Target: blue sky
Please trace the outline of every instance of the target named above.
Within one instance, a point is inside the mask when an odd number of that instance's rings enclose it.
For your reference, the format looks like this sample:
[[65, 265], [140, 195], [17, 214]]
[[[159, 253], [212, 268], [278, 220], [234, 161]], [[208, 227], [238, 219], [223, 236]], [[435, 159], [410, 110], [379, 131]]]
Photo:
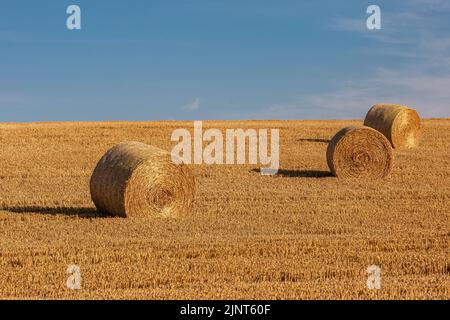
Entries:
[[[362, 118], [371, 105], [378, 102], [403, 103], [416, 108], [423, 117], [450, 117], [450, 0], [331, 1], [270, 1], [224, 0], [162, 1], [136, 0], [126, 1], [0, 0], [0, 122], [106, 120], [217, 119], [333, 119]], [[66, 8], [72, 4], [80, 5], [82, 13], [82, 30], [70, 31], [66, 29]], [[367, 8], [371, 3], [381, 7], [382, 30], [369, 31], [366, 27]]]

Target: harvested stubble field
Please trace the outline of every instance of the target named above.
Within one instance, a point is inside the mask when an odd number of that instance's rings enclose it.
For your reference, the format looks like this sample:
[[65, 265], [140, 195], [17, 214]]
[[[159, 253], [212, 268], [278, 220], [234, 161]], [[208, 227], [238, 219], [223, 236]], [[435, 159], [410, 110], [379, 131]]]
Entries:
[[[269, 299], [330, 298], [401, 298], [450, 298], [449, 278], [450, 210], [450, 119], [424, 121], [424, 135], [420, 148], [396, 152], [393, 173], [384, 181], [341, 181], [329, 175], [325, 156], [328, 140], [340, 129], [349, 125], [362, 125], [361, 121], [212, 121], [204, 122], [204, 128], [280, 128], [280, 171], [276, 177], [261, 176], [253, 165], [191, 165], [199, 186], [192, 215], [175, 219], [135, 217], [131, 218], [111, 218], [97, 217], [89, 192], [89, 179], [97, 161], [108, 148], [122, 141], [137, 140], [168, 150], [174, 147], [169, 135], [176, 128], [192, 128], [192, 122], [0, 124], [0, 298], [172, 298], [265, 298]], [[67, 268], [71, 263], [81, 267], [82, 290], [70, 290], [66, 288]], [[373, 264], [381, 267], [382, 290], [368, 290], [366, 269]]]

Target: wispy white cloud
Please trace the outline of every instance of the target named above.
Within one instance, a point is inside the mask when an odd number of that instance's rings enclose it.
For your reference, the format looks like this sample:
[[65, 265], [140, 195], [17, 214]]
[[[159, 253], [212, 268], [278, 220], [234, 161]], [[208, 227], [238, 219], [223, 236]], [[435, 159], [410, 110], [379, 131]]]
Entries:
[[413, 0], [407, 11], [401, 12], [384, 12], [382, 7], [382, 30], [372, 31], [367, 30], [365, 26], [365, 17], [357, 18], [342, 17], [336, 20], [332, 27], [335, 31], [353, 32], [358, 33], [367, 38], [376, 45], [377, 50], [360, 48], [363, 54], [386, 56], [395, 56], [401, 58], [407, 58], [401, 66], [389, 69], [378, 67], [368, 74], [357, 79], [342, 82], [332, 90], [304, 96], [294, 101], [273, 105], [268, 108], [267, 113], [284, 117], [302, 117], [308, 114], [322, 114], [326, 116], [337, 118], [359, 117], [363, 116], [370, 106], [376, 103], [383, 102], [406, 104], [416, 108], [423, 117], [450, 117], [450, 34], [442, 31], [442, 23], [450, 25], [448, 21], [443, 22], [433, 17], [429, 10], [450, 10], [450, 1], [430, 0]]
[[355, 18], [341, 17], [336, 19], [334, 24], [331, 27], [332, 29], [340, 31], [359, 32], [366, 32], [367, 28], [366, 27], [366, 21], [362, 18]]
[[410, 0], [410, 5], [414, 6], [417, 10], [428, 10], [445, 11], [450, 10], [450, 2], [447, 0]]
[[381, 70], [372, 78], [348, 83], [335, 90], [304, 96], [294, 101], [273, 105], [267, 110], [266, 115], [284, 118], [295, 117], [301, 118], [309, 117], [310, 113], [314, 117], [318, 114], [328, 118], [344, 119], [349, 118], [361, 118], [374, 103], [392, 103], [405, 104], [415, 108], [424, 117], [450, 117], [450, 89], [450, 75], [435, 76], [418, 74], [414, 75], [404, 71], [395, 71]]
[[389, 44], [404, 44], [413, 43], [417, 38], [417, 34], [411, 35], [409, 31], [413, 27], [423, 22], [427, 17], [411, 11], [393, 12], [384, 12], [382, 9], [381, 14], [381, 30], [368, 30], [366, 24], [367, 15], [362, 15], [358, 17], [338, 17], [330, 27], [333, 30], [337, 31], [356, 32], [361, 34], [370, 39], [377, 40], [382, 43]]
[[22, 94], [14, 93], [8, 93], [0, 92], [0, 108], [9, 107], [20, 104], [25, 103], [29, 101], [27, 97]]
[[449, 116], [450, 86], [450, 74], [438, 75], [432, 75], [413, 72], [406, 70], [390, 70], [380, 69], [373, 77], [354, 83], [350, 83], [346, 86], [336, 90], [317, 95], [305, 96], [304, 103], [314, 107], [324, 109], [331, 108], [342, 114], [361, 115], [372, 105], [376, 103], [383, 102], [406, 104], [417, 109], [422, 116], [427, 117], [436, 117]]
[[196, 98], [195, 100], [188, 104], [183, 107], [183, 109], [191, 111], [194, 111], [200, 109], [201, 105], [201, 101], [200, 98]]

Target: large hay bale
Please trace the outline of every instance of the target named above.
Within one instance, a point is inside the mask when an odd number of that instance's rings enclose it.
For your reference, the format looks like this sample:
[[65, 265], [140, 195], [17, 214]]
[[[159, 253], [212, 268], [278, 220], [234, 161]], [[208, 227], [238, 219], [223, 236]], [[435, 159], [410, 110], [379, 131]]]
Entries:
[[90, 182], [91, 197], [99, 211], [110, 215], [122, 217], [144, 215], [176, 216], [190, 211], [193, 203], [195, 188], [195, 180], [190, 170], [185, 164], [173, 164], [170, 153], [155, 147], [138, 142], [125, 142], [112, 147], [99, 161], [92, 175]]
[[407, 149], [417, 147], [420, 141], [422, 131], [422, 127], [419, 115], [415, 110], [406, 106], [391, 104], [376, 104], [368, 112], [365, 119], [364, 124], [381, 132], [392, 144], [393, 148], [400, 149]]
[[327, 160], [329, 168], [334, 175], [340, 178], [352, 178], [361, 177], [374, 179], [386, 177], [390, 172], [392, 168], [393, 158], [392, 148], [388, 140], [379, 132], [374, 129], [367, 127], [346, 127], [338, 132], [332, 139], [329, 144], [327, 150]]

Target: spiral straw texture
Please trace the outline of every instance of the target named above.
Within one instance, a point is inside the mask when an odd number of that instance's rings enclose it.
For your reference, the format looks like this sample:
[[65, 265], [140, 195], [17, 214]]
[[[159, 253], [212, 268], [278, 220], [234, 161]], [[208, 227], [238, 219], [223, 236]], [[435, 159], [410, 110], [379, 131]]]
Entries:
[[91, 197], [99, 211], [110, 215], [123, 217], [148, 215], [167, 216], [174, 217], [188, 212], [192, 209], [195, 191], [195, 179], [187, 165], [173, 163], [170, 153], [155, 147], [138, 142], [125, 142], [112, 147], [99, 161], [92, 175], [90, 182]]
[[392, 144], [393, 148], [400, 149], [408, 149], [417, 147], [420, 141], [422, 130], [421, 120], [418, 114], [415, 110], [405, 106], [390, 104], [376, 104], [368, 112], [364, 121], [364, 125], [371, 127], [383, 133]]
[[392, 148], [388, 140], [379, 132], [374, 129], [367, 127], [346, 127], [338, 132], [332, 139], [328, 146], [327, 153], [327, 159], [328, 165], [332, 173], [339, 178], [355, 178], [359, 177], [364, 178], [377, 179], [386, 177], [391, 172], [393, 160]]

